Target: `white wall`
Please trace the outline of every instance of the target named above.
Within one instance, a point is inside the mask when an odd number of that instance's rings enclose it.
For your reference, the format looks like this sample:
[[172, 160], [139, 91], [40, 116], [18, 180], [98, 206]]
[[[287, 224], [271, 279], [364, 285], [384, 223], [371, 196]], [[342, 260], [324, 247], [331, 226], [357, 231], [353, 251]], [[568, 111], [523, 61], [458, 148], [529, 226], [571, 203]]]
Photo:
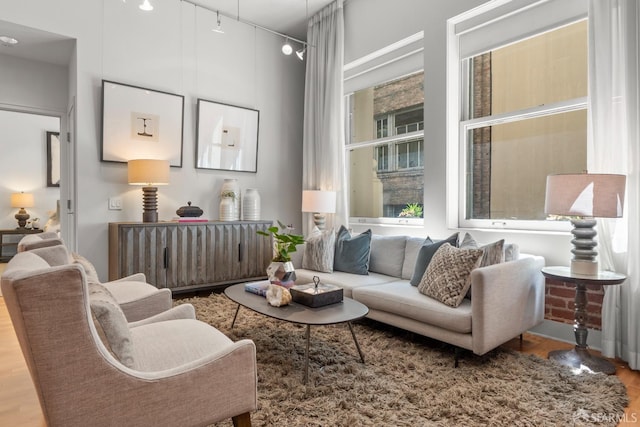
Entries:
[[[100, 163], [101, 119], [101, 80], [105, 79], [185, 95], [183, 150], [183, 167], [171, 169], [171, 184], [159, 189], [159, 218], [166, 219], [174, 218], [176, 209], [190, 201], [204, 209], [206, 217], [218, 219], [218, 192], [224, 178], [238, 178], [241, 188], [256, 187], [261, 194], [263, 218], [292, 223], [300, 228], [302, 129], [304, 78], [304, 64], [294, 56], [286, 57], [281, 54], [279, 37], [231, 20], [224, 21], [225, 35], [220, 35], [209, 31], [216, 19], [212, 13], [177, 0], [157, 1], [153, 13], [142, 13], [135, 2], [80, 0], [57, 2], [38, 0], [26, 3], [0, 0], [4, 20], [60, 34], [77, 39], [77, 69], [70, 70], [75, 90], [77, 160], [78, 164], [77, 209], [77, 229], [78, 251], [94, 262], [102, 280], [107, 277], [107, 223], [115, 221], [137, 221], [141, 219], [142, 203], [141, 188], [126, 185], [126, 164]], [[261, 110], [257, 174], [195, 169], [195, 104], [198, 97]], [[107, 211], [107, 199], [113, 196], [123, 197], [123, 211]]]
[[[445, 238], [454, 230], [447, 225], [447, 194], [455, 195], [454, 189], [447, 189], [446, 171], [446, 80], [446, 19], [483, 4], [485, 0], [430, 1], [418, 0], [404, 0], [400, 2], [391, 2], [383, 0], [349, 0], [345, 6], [345, 63], [352, 61], [420, 31], [424, 31], [425, 153], [425, 223], [424, 227], [373, 226], [374, 232], [382, 234], [404, 234]], [[569, 265], [571, 244], [569, 233], [546, 233], [499, 230], [473, 230], [474, 237], [481, 242], [488, 242], [503, 238], [519, 244], [521, 251], [543, 255], [548, 265]], [[356, 232], [365, 230], [369, 225], [351, 224]]]
[[17, 212], [17, 208], [12, 208], [10, 204], [11, 193], [18, 192], [32, 193], [34, 197], [34, 207], [26, 208], [31, 220], [39, 218], [40, 227], [44, 227], [49, 216], [49, 211], [55, 211], [60, 192], [58, 187], [47, 187], [46, 131], [59, 131], [59, 119], [54, 117], [0, 110], [0, 129], [2, 129], [2, 155], [0, 155], [0, 217], [0, 228], [5, 229], [17, 228], [17, 221], [14, 216]]

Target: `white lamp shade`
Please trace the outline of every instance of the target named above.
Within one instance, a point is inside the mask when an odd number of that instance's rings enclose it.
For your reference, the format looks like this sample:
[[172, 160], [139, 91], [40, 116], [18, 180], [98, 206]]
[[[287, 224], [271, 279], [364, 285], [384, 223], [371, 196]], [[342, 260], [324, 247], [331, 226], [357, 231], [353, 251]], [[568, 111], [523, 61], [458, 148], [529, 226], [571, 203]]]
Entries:
[[169, 176], [170, 166], [168, 160], [140, 159], [128, 160], [128, 183], [134, 185], [167, 185], [169, 182]]
[[623, 213], [624, 198], [626, 179], [625, 175], [609, 174], [560, 174], [547, 176], [545, 203], [545, 213], [557, 215], [612, 218], [621, 217]]
[[25, 208], [34, 206], [34, 199], [33, 194], [21, 192], [22, 193], [11, 193], [11, 207], [18, 208]]
[[302, 212], [327, 213], [336, 213], [336, 192], [332, 191], [308, 190], [304, 190], [302, 197]]

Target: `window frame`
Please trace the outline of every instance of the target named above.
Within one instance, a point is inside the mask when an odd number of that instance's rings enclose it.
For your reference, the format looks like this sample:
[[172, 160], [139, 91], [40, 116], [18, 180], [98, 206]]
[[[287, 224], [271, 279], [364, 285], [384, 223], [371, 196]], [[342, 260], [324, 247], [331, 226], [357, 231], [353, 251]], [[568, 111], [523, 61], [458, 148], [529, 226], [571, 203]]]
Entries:
[[[468, 57], [461, 56], [459, 34], [456, 33], [456, 26], [468, 26], [467, 22], [481, 22], [483, 13], [489, 15], [492, 19], [486, 23], [492, 23], [504, 16], [521, 12], [526, 9], [520, 2], [501, 1], [474, 9], [447, 21], [447, 160], [447, 223], [450, 228], [471, 229], [503, 229], [533, 231], [568, 231], [571, 227], [569, 221], [551, 221], [504, 219], [482, 219], [466, 218], [467, 206], [467, 163], [469, 159], [467, 148], [469, 131], [478, 128], [580, 110], [586, 110], [588, 106], [588, 96], [482, 117], [470, 119], [468, 105], [470, 98], [468, 81], [470, 74]], [[550, 25], [548, 21], [540, 25], [540, 29], [535, 35], [556, 29], [588, 18], [585, 7], [585, 14]], [[488, 47], [487, 51], [518, 42], [531, 36], [510, 38], [501, 45]], [[496, 10], [502, 7], [507, 7], [513, 2], [511, 11], [500, 16]], [[544, 6], [553, 3], [554, 0], [543, 0], [536, 3]], [[571, 14], [576, 15], [576, 11], [572, 9]]]

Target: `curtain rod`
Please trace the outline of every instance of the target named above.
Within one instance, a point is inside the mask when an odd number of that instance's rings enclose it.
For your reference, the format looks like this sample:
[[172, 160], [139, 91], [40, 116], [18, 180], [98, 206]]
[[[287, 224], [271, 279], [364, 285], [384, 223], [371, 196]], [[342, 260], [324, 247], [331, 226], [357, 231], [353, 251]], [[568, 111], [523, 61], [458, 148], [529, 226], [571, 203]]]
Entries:
[[308, 45], [307, 42], [288, 35], [265, 27], [247, 20], [242, 19], [238, 16], [234, 16], [206, 6], [195, 3], [195, 1], [191, 0], [179, 0], [182, 2], [188, 3], [201, 8], [218, 14], [225, 17], [262, 30], [271, 33], [288, 39], [294, 41], [303, 45], [303, 47]]

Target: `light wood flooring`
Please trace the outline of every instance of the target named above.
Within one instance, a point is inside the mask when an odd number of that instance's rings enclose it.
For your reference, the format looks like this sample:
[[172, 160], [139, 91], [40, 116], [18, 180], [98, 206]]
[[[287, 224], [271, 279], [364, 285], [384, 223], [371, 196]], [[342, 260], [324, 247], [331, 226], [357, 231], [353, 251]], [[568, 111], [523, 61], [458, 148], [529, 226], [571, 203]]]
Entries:
[[[25, 427], [42, 427], [46, 425], [43, 418], [35, 390], [31, 380], [7, 311], [4, 299], [0, 298], [0, 426]], [[625, 362], [615, 360], [616, 374], [626, 386], [630, 401], [624, 418], [619, 425], [640, 425], [640, 372], [630, 370]], [[545, 357], [550, 350], [572, 348], [570, 344], [543, 338], [532, 334], [525, 334], [522, 346], [517, 338], [509, 342], [504, 346], [521, 352]]]

